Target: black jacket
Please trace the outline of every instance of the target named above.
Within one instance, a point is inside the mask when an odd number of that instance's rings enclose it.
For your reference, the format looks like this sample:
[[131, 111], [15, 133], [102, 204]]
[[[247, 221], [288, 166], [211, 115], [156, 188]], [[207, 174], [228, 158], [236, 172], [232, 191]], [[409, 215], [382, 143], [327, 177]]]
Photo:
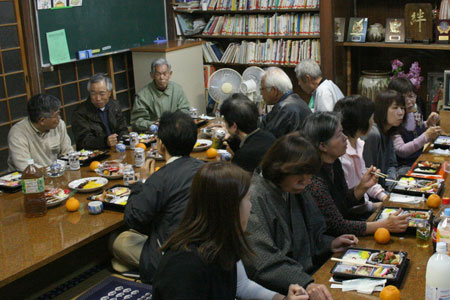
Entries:
[[242, 147], [237, 150], [233, 158], [232, 163], [236, 164], [246, 171], [253, 173], [254, 169], [260, 164], [265, 154], [275, 141], [275, 137], [271, 133], [267, 131], [263, 131], [259, 130], [246, 138]]
[[[77, 149], [108, 149], [106, 128], [101, 119], [98, 113], [98, 109], [93, 105], [90, 99], [88, 99], [77, 107], [72, 118], [72, 130], [75, 138]], [[121, 136], [129, 133], [125, 116], [122, 114], [119, 102], [111, 98], [108, 103], [108, 117], [111, 133], [115, 133]]]
[[306, 103], [301, 99], [299, 95], [292, 93], [284, 100], [274, 105], [273, 109], [266, 115], [262, 119], [259, 127], [272, 133], [277, 138], [294, 131], [300, 130], [306, 117], [312, 113]]
[[130, 228], [149, 236], [145, 243], [141, 253], [139, 266], [141, 278], [143, 282], [151, 282], [161, 258], [161, 254], [158, 249], [162, 245], [178, 226], [184, 213], [190, 194], [190, 189], [193, 177], [199, 168], [204, 164], [202, 161], [186, 156], [178, 159], [164, 166], [148, 178], [144, 184], [138, 183], [132, 186], [132, 191], [125, 209], [124, 220], [126, 225]]

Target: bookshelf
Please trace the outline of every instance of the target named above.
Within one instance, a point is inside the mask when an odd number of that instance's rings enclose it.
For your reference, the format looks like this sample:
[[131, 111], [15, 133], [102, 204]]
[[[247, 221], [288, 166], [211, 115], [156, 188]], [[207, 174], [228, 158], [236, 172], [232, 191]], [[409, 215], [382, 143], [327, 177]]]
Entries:
[[[440, 73], [450, 68], [450, 44], [422, 43], [421, 42], [392, 44], [381, 42], [351, 43], [346, 42], [342, 43], [336, 43], [334, 48], [335, 56], [341, 59], [336, 59], [337, 63], [336, 71], [338, 82], [343, 83], [340, 87], [347, 94], [356, 93], [358, 80], [362, 70], [391, 70], [391, 61], [395, 59], [401, 60], [404, 64], [405, 71], [408, 72], [411, 63], [418, 61], [422, 70], [420, 75], [425, 78], [418, 93], [421, 97], [429, 102], [428, 79], [428, 73]], [[352, 0], [335, 0], [332, 14], [335, 17], [345, 17], [347, 22], [346, 31], [348, 30], [348, 21], [350, 17], [367, 17], [370, 24], [379, 23], [386, 27], [386, 18], [404, 18], [405, 5], [412, 1], [400, 0], [381, 0], [377, 1], [365, 0], [360, 0], [356, 2], [355, 7]], [[435, 7], [436, 4], [438, 8], [440, 1], [430, 0], [420, 1], [430, 3]], [[429, 112], [429, 103], [426, 103], [426, 109], [422, 108], [423, 111]]]
[[[333, 0], [320, 0], [316, 7], [293, 8], [249, 9], [248, 8], [242, 9], [214, 9], [203, 10], [199, 9], [181, 9], [174, 4], [172, 7], [176, 24], [177, 15], [191, 16], [191, 18], [204, 18], [207, 25], [211, 18], [225, 17], [250, 19], [253, 18], [266, 18], [264, 19], [276, 18], [283, 15], [296, 17], [308, 14], [311, 16], [316, 16], [318, 20], [316, 32], [301, 33], [299, 32], [283, 34], [251, 34], [248, 32], [244, 32], [237, 34], [234, 32], [217, 32], [213, 34], [198, 33], [194, 35], [188, 35], [178, 34], [180, 38], [199, 39], [216, 44], [225, 52], [228, 47], [232, 44], [247, 42], [250, 43], [265, 43], [269, 40], [279, 43], [292, 43], [296, 41], [299, 44], [306, 41], [314, 42], [317, 54], [317, 60], [320, 64], [324, 74], [327, 78], [332, 79], [335, 77], [334, 64], [334, 55], [333, 51], [321, 51], [321, 49], [331, 49], [334, 45], [332, 14]], [[270, 60], [262, 63], [260, 62], [253, 63], [249, 62], [244, 63], [228, 62], [219, 61], [217, 62], [207, 62], [203, 63], [213, 65], [217, 68], [228, 67], [239, 69], [245, 68], [247, 66], [259, 66], [263, 67], [276, 66], [283, 68], [293, 80], [294, 85], [297, 85], [293, 70], [296, 63], [295, 59], [292, 63], [276, 62]], [[289, 55], [291, 50], [286, 50]], [[308, 3], [316, 3], [308, 0]]]

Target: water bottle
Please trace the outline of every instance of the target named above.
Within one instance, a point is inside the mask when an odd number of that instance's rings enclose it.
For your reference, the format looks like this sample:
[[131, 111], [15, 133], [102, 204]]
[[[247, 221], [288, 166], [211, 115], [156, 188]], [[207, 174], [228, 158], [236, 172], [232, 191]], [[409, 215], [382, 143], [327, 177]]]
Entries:
[[446, 208], [444, 211], [444, 216], [441, 220], [438, 225], [437, 232], [436, 241], [438, 242], [442, 242], [446, 243], [449, 248], [450, 242], [450, 208]]
[[448, 245], [442, 242], [438, 242], [436, 248], [437, 252], [432, 255], [428, 261], [426, 271], [426, 283], [425, 300], [433, 300], [450, 299], [450, 258], [448, 254]]
[[443, 197], [441, 206], [436, 214], [433, 219], [432, 224], [432, 236], [433, 252], [437, 251], [436, 250], [437, 230], [438, 226], [440, 222], [444, 217], [444, 212], [446, 208], [450, 208], [450, 198], [446, 197]]

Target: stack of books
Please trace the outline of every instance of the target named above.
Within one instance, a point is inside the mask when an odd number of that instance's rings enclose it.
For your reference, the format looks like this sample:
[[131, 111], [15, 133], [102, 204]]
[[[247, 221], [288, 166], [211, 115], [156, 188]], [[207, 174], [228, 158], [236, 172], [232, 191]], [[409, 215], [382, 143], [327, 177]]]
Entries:
[[177, 10], [197, 10], [201, 8], [200, 1], [198, 0], [176, 0], [173, 6], [174, 9]]
[[266, 15], [262, 14], [256, 15], [230, 15], [212, 16], [203, 31], [203, 35], [233, 35], [256, 36], [260, 35], [281, 36], [320, 35], [320, 15], [307, 13], [299, 14], [292, 13], [280, 14], [276, 13], [272, 15]]
[[[242, 43], [230, 43], [220, 59], [220, 63], [253, 64], [266, 64], [289, 65], [297, 65], [301, 60], [312, 59], [320, 64], [320, 41], [316, 39], [298, 40], [278, 40], [268, 39], [264, 42], [259, 41], [242, 41]], [[219, 58], [214, 50], [212, 51], [217, 55], [211, 55], [211, 52], [206, 45], [203, 49], [206, 62], [216, 62]]]
[[208, 5], [208, 10], [262, 10], [285, 9], [301, 9], [308, 8], [315, 9], [320, 7], [320, 0], [209, 0]]

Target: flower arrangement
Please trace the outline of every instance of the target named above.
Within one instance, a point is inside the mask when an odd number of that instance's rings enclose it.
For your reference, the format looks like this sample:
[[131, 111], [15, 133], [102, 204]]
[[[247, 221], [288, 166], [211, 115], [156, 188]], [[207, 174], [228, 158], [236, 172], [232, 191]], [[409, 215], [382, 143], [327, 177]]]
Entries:
[[408, 78], [416, 89], [417, 90], [419, 89], [421, 84], [424, 79], [424, 77], [420, 76], [421, 70], [421, 69], [418, 62], [417, 61], [411, 64], [408, 74], [404, 72], [403, 69], [404, 64], [400, 60], [396, 59], [392, 61], [392, 71], [393, 75], [391, 79], [399, 77]]

